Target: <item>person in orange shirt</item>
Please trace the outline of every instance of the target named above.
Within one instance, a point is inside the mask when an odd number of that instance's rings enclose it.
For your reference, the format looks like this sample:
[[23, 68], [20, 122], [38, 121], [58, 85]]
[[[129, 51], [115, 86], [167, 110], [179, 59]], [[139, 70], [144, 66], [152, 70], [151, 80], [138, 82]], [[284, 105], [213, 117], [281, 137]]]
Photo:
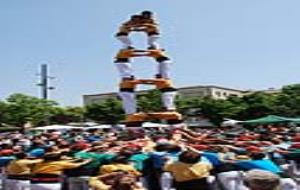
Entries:
[[132, 50], [120, 50], [117, 54], [114, 61], [116, 65], [117, 69], [119, 72], [120, 76], [122, 80], [127, 80], [134, 79], [134, 76], [133, 71], [134, 73], [132, 66], [130, 62], [131, 59], [129, 59], [135, 55], [135, 52]]
[[139, 15], [134, 15], [132, 16], [131, 16], [130, 20], [122, 24], [115, 36], [116, 36], [116, 38], [122, 42], [124, 50], [125, 49], [133, 49], [132, 42], [128, 36], [131, 31], [132, 31], [132, 27], [136, 26], [140, 23], [141, 19], [141, 16]]
[[170, 79], [170, 66], [172, 63], [171, 59], [169, 57], [164, 50], [156, 49], [152, 49], [154, 50], [148, 50], [146, 55], [152, 57], [156, 60], [158, 64], [157, 65], [157, 72], [156, 77], [159, 78]]
[[133, 114], [137, 112], [137, 106], [135, 93], [135, 89], [136, 85], [140, 82], [138, 80], [130, 79], [124, 79], [120, 82], [119, 87], [119, 95], [122, 100], [123, 107], [123, 111], [124, 109], [126, 115], [128, 115]]
[[120, 50], [117, 54], [114, 61], [122, 79], [133, 79], [134, 77], [134, 72], [132, 66], [130, 62], [132, 57], [136, 57], [147, 56], [154, 58], [157, 62], [157, 72], [156, 77], [159, 78], [170, 79], [170, 66], [172, 62], [166, 53], [162, 50]]
[[147, 84], [151, 84], [155, 85], [157, 89], [161, 91], [162, 95], [162, 97], [163, 109], [166, 111], [176, 111], [175, 100], [177, 93], [177, 89], [175, 88], [174, 87], [171, 80], [162, 78], [156, 78], [158, 79], [144, 80], [138, 80], [142, 83]]
[[156, 41], [159, 39], [160, 35], [158, 23], [156, 21], [152, 12], [146, 10], [141, 13], [141, 22], [143, 27], [144, 25], [145, 29], [146, 34], [147, 32], [148, 38], [148, 45], [149, 45], [148, 49], [159, 49], [159, 45], [158, 44]]
[[129, 37], [129, 33], [133, 31], [139, 32], [143, 32], [147, 33], [148, 37], [147, 44], [148, 42], [148, 49], [159, 49], [158, 43], [156, 42], [159, 38], [160, 33], [158, 24], [155, 19], [152, 12], [150, 11], [143, 11], [141, 14], [137, 15], [133, 15], [130, 20], [122, 24], [118, 31], [116, 35], [116, 38], [122, 42], [124, 46], [123, 48], [126, 49], [133, 49], [132, 42]]

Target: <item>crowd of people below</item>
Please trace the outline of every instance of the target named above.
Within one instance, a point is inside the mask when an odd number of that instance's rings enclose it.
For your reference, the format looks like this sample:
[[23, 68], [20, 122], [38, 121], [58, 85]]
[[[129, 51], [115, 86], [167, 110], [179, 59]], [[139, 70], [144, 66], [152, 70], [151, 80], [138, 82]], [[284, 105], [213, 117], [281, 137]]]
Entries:
[[120, 130], [112, 129], [105, 131], [101, 130], [83, 131], [67, 131], [27, 132], [23, 134], [17, 132], [0, 134], [0, 165], [2, 169], [2, 189], [7, 190], [134, 190], [252, 190], [300, 190], [300, 134], [292, 128], [283, 125], [277, 126], [259, 126], [251, 130], [243, 128], [221, 128], [190, 130], [182, 124], [181, 126], [150, 129], [133, 128]]

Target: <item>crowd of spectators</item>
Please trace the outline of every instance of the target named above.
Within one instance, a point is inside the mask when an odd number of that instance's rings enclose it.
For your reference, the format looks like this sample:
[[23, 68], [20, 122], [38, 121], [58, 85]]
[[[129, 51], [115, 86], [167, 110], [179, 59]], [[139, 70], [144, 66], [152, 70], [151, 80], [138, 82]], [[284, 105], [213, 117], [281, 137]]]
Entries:
[[2, 189], [7, 190], [101, 190], [169, 190], [173, 189], [182, 190], [300, 190], [300, 133], [287, 126], [260, 126], [253, 129], [237, 128], [218, 128], [191, 130], [183, 126], [171, 127], [148, 129], [135, 128], [119, 130], [65, 131], [29, 132], [23, 134], [16, 132], [0, 134], [0, 165], [2, 169]]

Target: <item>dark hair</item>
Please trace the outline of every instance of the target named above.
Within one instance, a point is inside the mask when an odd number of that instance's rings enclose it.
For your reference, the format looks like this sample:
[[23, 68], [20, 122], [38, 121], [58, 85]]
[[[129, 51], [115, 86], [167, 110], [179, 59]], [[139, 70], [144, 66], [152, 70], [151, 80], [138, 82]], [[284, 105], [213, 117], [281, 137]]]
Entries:
[[133, 186], [136, 182], [136, 177], [130, 174], [124, 174], [120, 176], [119, 176], [116, 180], [114, 184], [112, 185], [112, 189], [115, 190], [132, 190], [134, 189]]
[[265, 154], [263, 153], [251, 153], [250, 155], [251, 159], [256, 160], [261, 160], [265, 158]]
[[146, 11], [142, 11], [141, 14], [142, 15], [153, 15], [153, 12], [152, 12], [148, 10], [144, 10]]
[[1, 147], [3, 149], [12, 149], [14, 147], [10, 144], [2, 144]]
[[132, 14], [131, 19], [139, 19], [143, 17], [140, 15], [133, 15]]
[[182, 150], [180, 146], [176, 145], [169, 145], [168, 150], [169, 148], [168, 152], [180, 152]]
[[114, 163], [128, 164], [128, 162], [129, 156], [122, 155], [118, 155], [116, 156], [112, 159], [113, 164]]
[[159, 144], [154, 147], [155, 151], [161, 152], [165, 151], [169, 151], [169, 149], [170, 145], [168, 144]]
[[23, 159], [27, 157], [26, 153], [22, 152], [18, 152], [20, 153], [15, 153], [14, 156], [18, 159]]
[[45, 154], [43, 157], [44, 161], [56, 161], [60, 160], [61, 156], [61, 154], [57, 153], [48, 153], [50, 154]]
[[182, 152], [179, 156], [179, 161], [185, 163], [194, 164], [200, 161], [201, 155], [198, 153], [191, 151], [186, 151]]
[[127, 157], [129, 157], [135, 154], [136, 153], [134, 149], [126, 148], [125, 148], [121, 150], [119, 154], [120, 155]]

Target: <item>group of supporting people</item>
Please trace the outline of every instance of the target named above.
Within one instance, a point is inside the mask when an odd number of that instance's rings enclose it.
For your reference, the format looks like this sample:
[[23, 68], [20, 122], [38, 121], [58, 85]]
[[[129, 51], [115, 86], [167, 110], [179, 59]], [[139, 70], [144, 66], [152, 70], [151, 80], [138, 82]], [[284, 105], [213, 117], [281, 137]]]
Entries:
[[257, 130], [251, 131], [243, 129], [239, 131], [227, 128], [203, 129], [198, 132], [177, 126], [178, 128], [144, 129], [114, 130], [105, 132], [97, 130], [88, 132], [77, 131], [65, 132], [53, 131], [34, 134], [30, 133], [25, 134], [15, 133], [0, 135], [0, 165], [3, 170], [3, 176], [2, 190], [90, 190], [170, 190], [174, 189], [182, 190], [299, 190], [300, 168], [300, 134], [284, 126], [274, 127], [263, 127], [264, 131]]

